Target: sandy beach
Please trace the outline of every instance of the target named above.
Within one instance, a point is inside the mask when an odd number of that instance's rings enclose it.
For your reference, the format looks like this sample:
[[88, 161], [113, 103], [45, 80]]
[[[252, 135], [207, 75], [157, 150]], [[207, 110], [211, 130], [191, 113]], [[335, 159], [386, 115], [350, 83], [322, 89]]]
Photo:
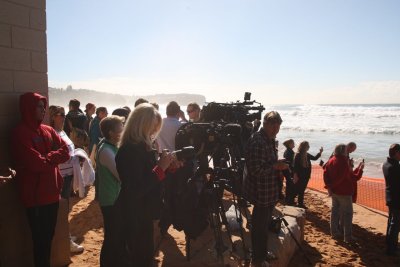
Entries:
[[[385, 236], [387, 218], [382, 214], [354, 204], [353, 232], [358, 241], [356, 245], [349, 245], [331, 238], [329, 233], [330, 203], [330, 198], [323, 194], [307, 189], [305, 201], [309, 208], [307, 211], [305, 229], [305, 241], [301, 244], [314, 266], [400, 266], [400, 258], [385, 256]], [[70, 201], [73, 206], [69, 217], [71, 234], [78, 237], [78, 242], [86, 248], [82, 254], [72, 255], [70, 266], [99, 266], [99, 258], [103, 237], [102, 215], [97, 202], [93, 200], [95, 191], [91, 188], [87, 197], [83, 199], [74, 198]], [[156, 254], [156, 266], [218, 266], [222, 265], [217, 259], [213, 249], [214, 241], [212, 230], [208, 229], [196, 240], [191, 242], [192, 259], [189, 263], [185, 257], [185, 245], [184, 234], [175, 230], [171, 227], [168, 232], [167, 236], [160, 240], [160, 236], [155, 235], [155, 241], [159, 248]], [[224, 266], [249, 266], [244, 260], [239, 238], [236, 233], [233, 238], [237, 248], [237, 253], [231, 253], [227, 250], [224, 254]], [[302, 253], [299, 250], [292, 260], [290, 266], [309, 266]], [[248, 247], [250, 240], [249, 233], [245, 232], [245, 242]], [[224, 240], [227, 245], [228, 240]]]

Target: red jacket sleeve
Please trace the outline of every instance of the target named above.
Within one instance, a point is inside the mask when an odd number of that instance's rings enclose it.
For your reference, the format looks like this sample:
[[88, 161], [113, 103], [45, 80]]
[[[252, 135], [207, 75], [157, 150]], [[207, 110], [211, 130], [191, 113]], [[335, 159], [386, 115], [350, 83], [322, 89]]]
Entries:
[[352, 172], [352, 178], [356, 181], [360, 180], [362, 176], [363, 172], [363, 170], [358, 167]]
[[50, 130], [52, 141], [53, 139], [53, 145], [57, 150], [52, 151], [48, 153], [46, 157], [48, 161], [52, 164], [57, 165], [65, 162], [69, 160], [70, 158], [68, 147], [64, 140], [55, 132], [56, 131], [52, 129]]
[[22, 131], [14, 131], [12, 138], [12, 152], [17, 165], [22, 168], [29, 170], [27, 171], [35, 172], [50, 171], [54, 169], [53, 165], [49, 163], [45, 156], [36, 150], [32, 145], [31, 141], [24, 135]]

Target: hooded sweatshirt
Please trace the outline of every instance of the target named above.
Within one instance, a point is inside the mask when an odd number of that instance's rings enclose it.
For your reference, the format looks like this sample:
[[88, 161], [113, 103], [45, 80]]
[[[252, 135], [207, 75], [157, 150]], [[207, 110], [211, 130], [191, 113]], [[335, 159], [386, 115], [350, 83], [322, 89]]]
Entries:
[[21, 121], [12, 132], [11, 149], [16, 173], [16, 177], [20, 199], [25, 207], [31, 207], [51, 204], [59, 201], [63, 180], [57, 165], [68, 160], [70, 156], [67, 145], [56, 132], [52, 127], [43, 124], [36, 119], [36, 110], [39, 101], [43, 101], [46, 107], [47, 103], [47, 98], [36, 93], [26, 93], [20, 96], [20, 105]]
[[362, 169], [358, 168], [353, 171], [351, 167], [347, 156], [332, 156], [324, 167], [324, 180], [326, 187], [331, 190], [333, 194], [348, 196], [353, 196], [355, 193], [357, 181], [360, 179], [363, 173]]

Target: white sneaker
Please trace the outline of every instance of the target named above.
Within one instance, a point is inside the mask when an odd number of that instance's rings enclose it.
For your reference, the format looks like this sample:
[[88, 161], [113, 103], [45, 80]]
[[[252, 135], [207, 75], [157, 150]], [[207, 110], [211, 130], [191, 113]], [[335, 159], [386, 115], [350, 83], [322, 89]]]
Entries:
[[75, 236], [70, 236], [70, 240], [74, 242], [78, 241], [77, 240], [77, 237]]
[[80, 253], [84, 251], [84, 250], [83, 246], [81, 246], [77, 244], [71, 240], [70, 241], [70, 252], [73, 253]]

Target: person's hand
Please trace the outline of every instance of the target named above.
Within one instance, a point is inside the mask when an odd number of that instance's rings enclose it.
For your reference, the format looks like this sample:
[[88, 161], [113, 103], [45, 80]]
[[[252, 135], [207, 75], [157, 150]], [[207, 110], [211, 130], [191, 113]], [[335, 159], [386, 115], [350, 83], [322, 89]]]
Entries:
[[166, 151], [163, 151], [157, 164], [164, 171], [168, 168], [174, 159], [174, 156], [170, 153]]
[[297, 173], [294, 173], [293, 179], [293, 183], [295, 184], [299, 181], [299, 177], [298, 177]]
[[320, 151], [321, 155], [323, 151], [323, 147], [321, 147], [319, 151]]
[[359, 169], [363, 170], [365, 166], [365, 163], [364, 162], [360, 162], [359, 165]]
[[173, 159], [169, 167], [171, 169], [176, 169], [181, 168], [184, 164], [184, 162], [177, 159], [175, 154], [174, 156], [173, 154]]
[[185, 114], [181, 109], [178, 114], [179, 118], [183, 121], [187, 122], [188, 121], [185, 116]]

